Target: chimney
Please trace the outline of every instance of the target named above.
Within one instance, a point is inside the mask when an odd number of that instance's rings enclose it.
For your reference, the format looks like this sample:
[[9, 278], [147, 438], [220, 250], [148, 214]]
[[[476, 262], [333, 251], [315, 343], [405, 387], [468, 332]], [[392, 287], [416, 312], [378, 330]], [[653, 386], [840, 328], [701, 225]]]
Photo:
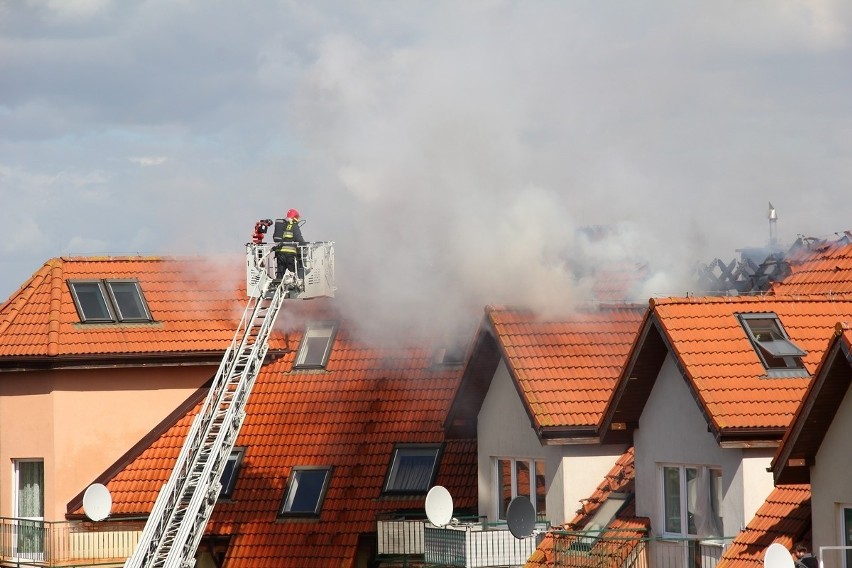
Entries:
[[776, 225], [777, 221], [777, 213], [774, 207], [770, 201], [768, 214], [770, 235], [769, 245], [774, 248], [777, 247], [777, 229]]

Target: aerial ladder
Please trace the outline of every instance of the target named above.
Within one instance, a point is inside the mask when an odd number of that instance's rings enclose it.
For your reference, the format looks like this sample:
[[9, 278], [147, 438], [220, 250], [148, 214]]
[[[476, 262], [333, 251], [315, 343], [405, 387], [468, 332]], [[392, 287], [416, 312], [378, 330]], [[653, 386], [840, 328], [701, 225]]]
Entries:
[[306, 299], [334, 295], [334, 267], [333, 242], [313, 242], [299, 247], [302, 268], [299, 274], [286, 273], [283, 279], [275, 279], [274, 246], [256, 238], [246, 246], [247, 284], [248, 302], [233, 339], [223, 357], [203, 406], [195, 418], [167, 483], [162, 487], [134, 552], [125, 563], [125, 568], [192, 568], [195, 564], [195, 554], [220, 492], [222, 475], [245, 417], [245, 408], [253, 386], [267, 353], [269, 338], [279, 311], [285, 299]]

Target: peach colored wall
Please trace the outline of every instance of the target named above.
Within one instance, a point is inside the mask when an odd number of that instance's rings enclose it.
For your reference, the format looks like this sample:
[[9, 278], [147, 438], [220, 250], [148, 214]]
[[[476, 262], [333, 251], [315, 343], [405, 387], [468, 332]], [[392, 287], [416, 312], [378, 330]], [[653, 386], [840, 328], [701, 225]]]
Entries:
[[13, 516], [13, 460], [21, 458], [43, 458], [45, 465], [45, 519], [49, 521], [64, 520], [67, 504], [215, 373], [215, 366], [193, 367], [168, 367], [128, 368], [0, 373], [0, 489], [0, 516]]

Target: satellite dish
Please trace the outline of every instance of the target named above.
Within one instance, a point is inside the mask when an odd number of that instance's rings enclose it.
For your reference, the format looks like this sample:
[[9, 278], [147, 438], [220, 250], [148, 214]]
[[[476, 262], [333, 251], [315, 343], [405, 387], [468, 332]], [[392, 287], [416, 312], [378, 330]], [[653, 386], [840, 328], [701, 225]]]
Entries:
[[87, 488], [84, 494], [83, 501], [83, 509], [87, 517], [93, 521], [99, 521], [109, 516], [112, 504], [112, 499], [109, 490], [103, 485], [98, 483], [94, 483]]
[[794, 563], [791, 555], [787, 548], [779, 543], [777, 542], [770, 545], [766, 550], [764, 557], [764, 568], [794, 568]]
[[519, 539], [525, 538], [531, 535], [534, 528], [536, 519], [535, 510], [529, 498], [524, 496], [517, 496], [508, 505], [506, 514], [508, 527], [512, 535]]
[[434, 525], [440, 527], [446, 526], [452, 520], [453, 506], [453, 501], [449, 492], [445, 487], [436, 485], [430, 489], [426, 497], [425, 504], [426, 515], [429, 521]]

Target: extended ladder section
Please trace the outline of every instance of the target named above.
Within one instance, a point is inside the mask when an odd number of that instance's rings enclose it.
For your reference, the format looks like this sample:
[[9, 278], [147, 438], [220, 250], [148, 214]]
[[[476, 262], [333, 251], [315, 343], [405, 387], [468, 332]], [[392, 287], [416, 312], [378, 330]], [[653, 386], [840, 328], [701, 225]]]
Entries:
[[288, 292], [287, 287], [272, 279], [264, 270], [257, 274], [254, 290], [250, 290], [248, 304], [232, 341], [223, 358], [201, 411], [195, 418], [168, 482], [162, 488], [133, 555], [125, 562], [125, 568], [192, 568], [195, 563], [195, 553], [220, 492], [220, 480], [245, 417], [245, 406], [268, 349], [268, 340], [277, 315]]

